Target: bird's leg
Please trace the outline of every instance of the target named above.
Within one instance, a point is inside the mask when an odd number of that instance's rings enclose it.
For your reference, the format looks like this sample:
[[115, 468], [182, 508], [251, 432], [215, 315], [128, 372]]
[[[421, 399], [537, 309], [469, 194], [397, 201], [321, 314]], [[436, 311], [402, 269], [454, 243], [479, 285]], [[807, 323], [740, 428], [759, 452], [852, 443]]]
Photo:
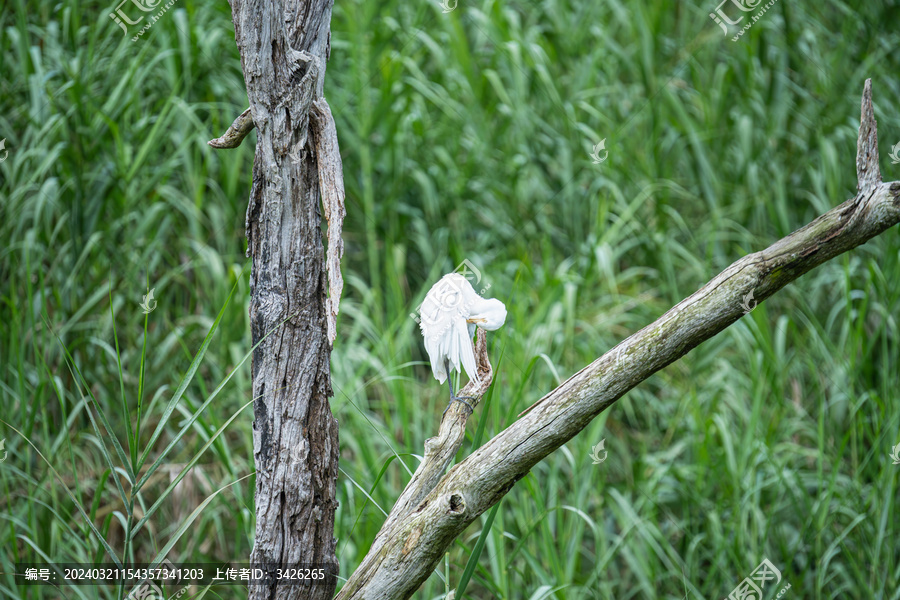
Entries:
[[448, 378], [448, 385], [450, 389], [450, 394], [451, 398], [442, 414], [445, 414], [450, 407], [453, 401], [458, 401], [469, 407], [470, 413], [474, 413], [474, 406], [465, 401], [469, 399], [475, 400], [475, 397], [459, 396], [458, 397], [454, 391], [449, 361], [445, 361], [445, 366]]

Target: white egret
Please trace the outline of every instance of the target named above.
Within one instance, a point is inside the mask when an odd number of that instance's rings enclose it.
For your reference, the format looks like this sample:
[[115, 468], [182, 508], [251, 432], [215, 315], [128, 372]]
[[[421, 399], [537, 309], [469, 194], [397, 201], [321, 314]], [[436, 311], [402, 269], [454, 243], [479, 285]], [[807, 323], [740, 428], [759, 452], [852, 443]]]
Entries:
[[452, 371], [460, 373], [463, 368], [470, 380], [478, 380], [473, 340], [477, 325], [488, 331], [495, 331], [504, 324], [507, 314], [504, 304], [496, 299], [486, 299], [479, 296], [466, 278], [457, 272], [446, 275], [433, 286], [427, 294], [421, 306], [421, 318], [420, 325], [424, 338], [425, 349], [429, 356], [434, 377], [441, 383], [448, 380], [452, 402], [459, 401], [474, 409], [466, 400], [474, 398], [457, 396], [453, 386]]

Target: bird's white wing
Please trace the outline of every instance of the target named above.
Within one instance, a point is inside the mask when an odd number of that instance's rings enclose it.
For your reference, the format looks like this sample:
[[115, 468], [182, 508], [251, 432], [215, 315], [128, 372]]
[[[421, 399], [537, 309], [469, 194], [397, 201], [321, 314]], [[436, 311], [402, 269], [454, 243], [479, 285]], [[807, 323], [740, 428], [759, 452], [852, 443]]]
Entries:
[[476, 362], [472, 338], [469, 333], [469, 329], [466, 322], [461, 320], [454, 323], [454, 327], [452, 339], [457, 352], [456, 361], [451, 358], [451, 363], [455, 363], [457, 366], [461, 363], [463, 368], [470, 380], [478, 380], [477, 373]]
[[429, 356], [434, 377], [441, 383], [445, 382], [447, 378], [447, 373], [444, 362], [438, 349], [440, 341], [426, 336], [425, 341], [425, 349]]
[[448, 335], [452, 328], [454, 319], [458, 319], [457, 311], [447, 310], [430, 292], [423, 301], [420, 311], [420, 326], [424, 339], [425, 349], [430, 359], [432, 370], [436, 379], [442, 383], [446, 380], [447, 374], [444, 362], [448, 358], [447, 353], [448, 346], [447, 341]]
[[429, 356], [435, 378], [443, 384], [448, 376], [445, 361], [449, 361], [451, 370], [460, 371], [460, 366], [465, 370], [470, 379], [477, 378], [477, 374], [470, 325], [467, 321], [472, 306], [479, 298], [469, 282], [459, 274], [453, 273], [445, 276], [431, 288], [423, 301], [420, 311], [420, 325], [425, 341], [425, 349]]
[[452, 321], [451, 316], [441, 311], [439, 306], [432, 302], [426, 297], [422, 303], [421, 318], [419, 325], [422, 329], [422, 334], [425, 338], [425, 349], [431, 362], [431, 370], [434, 374], [434, 378], [443, 383], [447, 380], [447, 370], [444, 364], [444, 354], [441, 350], [442, 342], [446, 336], [437, 334], [441, 331], [449, 331]]

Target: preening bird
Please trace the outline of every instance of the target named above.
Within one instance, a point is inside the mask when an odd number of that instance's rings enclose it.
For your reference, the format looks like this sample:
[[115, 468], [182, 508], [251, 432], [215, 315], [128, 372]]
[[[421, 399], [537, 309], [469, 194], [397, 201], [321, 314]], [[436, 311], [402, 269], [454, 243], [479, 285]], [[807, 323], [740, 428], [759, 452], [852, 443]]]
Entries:
[[457, 397], [452, 380], [452, 370], [460, 374], [463, 368], [470, 380], [478, 380], [473, 340], [476, 326], [491, 332], [498, 329], [505, 323], [507, 312], [504, 304], [496, 299], [486, 299], [479, 296], [466, 278], [457, 272], [446, 275], [433, 286], [425, 297], [420, 310], [420, 325], [424, 338], [425, 349], [429, 356], [434, 377], [442, 384], [447, 379], [450, 388], [451, 402], [459, 401], [473, 408], [466, 400], [472, 397]]

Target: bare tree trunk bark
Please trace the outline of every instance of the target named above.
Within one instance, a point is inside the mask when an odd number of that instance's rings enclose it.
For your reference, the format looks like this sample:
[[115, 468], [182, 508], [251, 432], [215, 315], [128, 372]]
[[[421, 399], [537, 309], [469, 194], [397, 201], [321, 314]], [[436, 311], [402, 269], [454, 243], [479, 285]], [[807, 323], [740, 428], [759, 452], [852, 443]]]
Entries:
[[[235, 147], [255, 125], [258, 134], [247, 220], [248, 256], [252, 257], [250, 313], [253, 343], [261, 342], [252, 356], [253, 393], [255, 398], [253, 432], [256, 467], [256, 536], [250, 562], [276, 568], [304, 566], [323, 568], [332, 576], [314, 586], [278, 584], [249, 586], [251, 600], [330, 599], [334, 593], [338, 565], [335, 553], [334, 525], [338, 468], [338, 426], [327, 401], [331, 395], [330, 358], [340, 287], [340, 233], [343, 214], [343, 188], [333, 120], [322, 95], [325, 69], [330, 52], [330, 23], [333, 0], [231, 0], [234, 25], [250, 106], [223, 137], [210, 143], [217, 148]], [[329, 229], [329, 260], [327, 269], [321, 231], [320, 193], [324, 197]]]

